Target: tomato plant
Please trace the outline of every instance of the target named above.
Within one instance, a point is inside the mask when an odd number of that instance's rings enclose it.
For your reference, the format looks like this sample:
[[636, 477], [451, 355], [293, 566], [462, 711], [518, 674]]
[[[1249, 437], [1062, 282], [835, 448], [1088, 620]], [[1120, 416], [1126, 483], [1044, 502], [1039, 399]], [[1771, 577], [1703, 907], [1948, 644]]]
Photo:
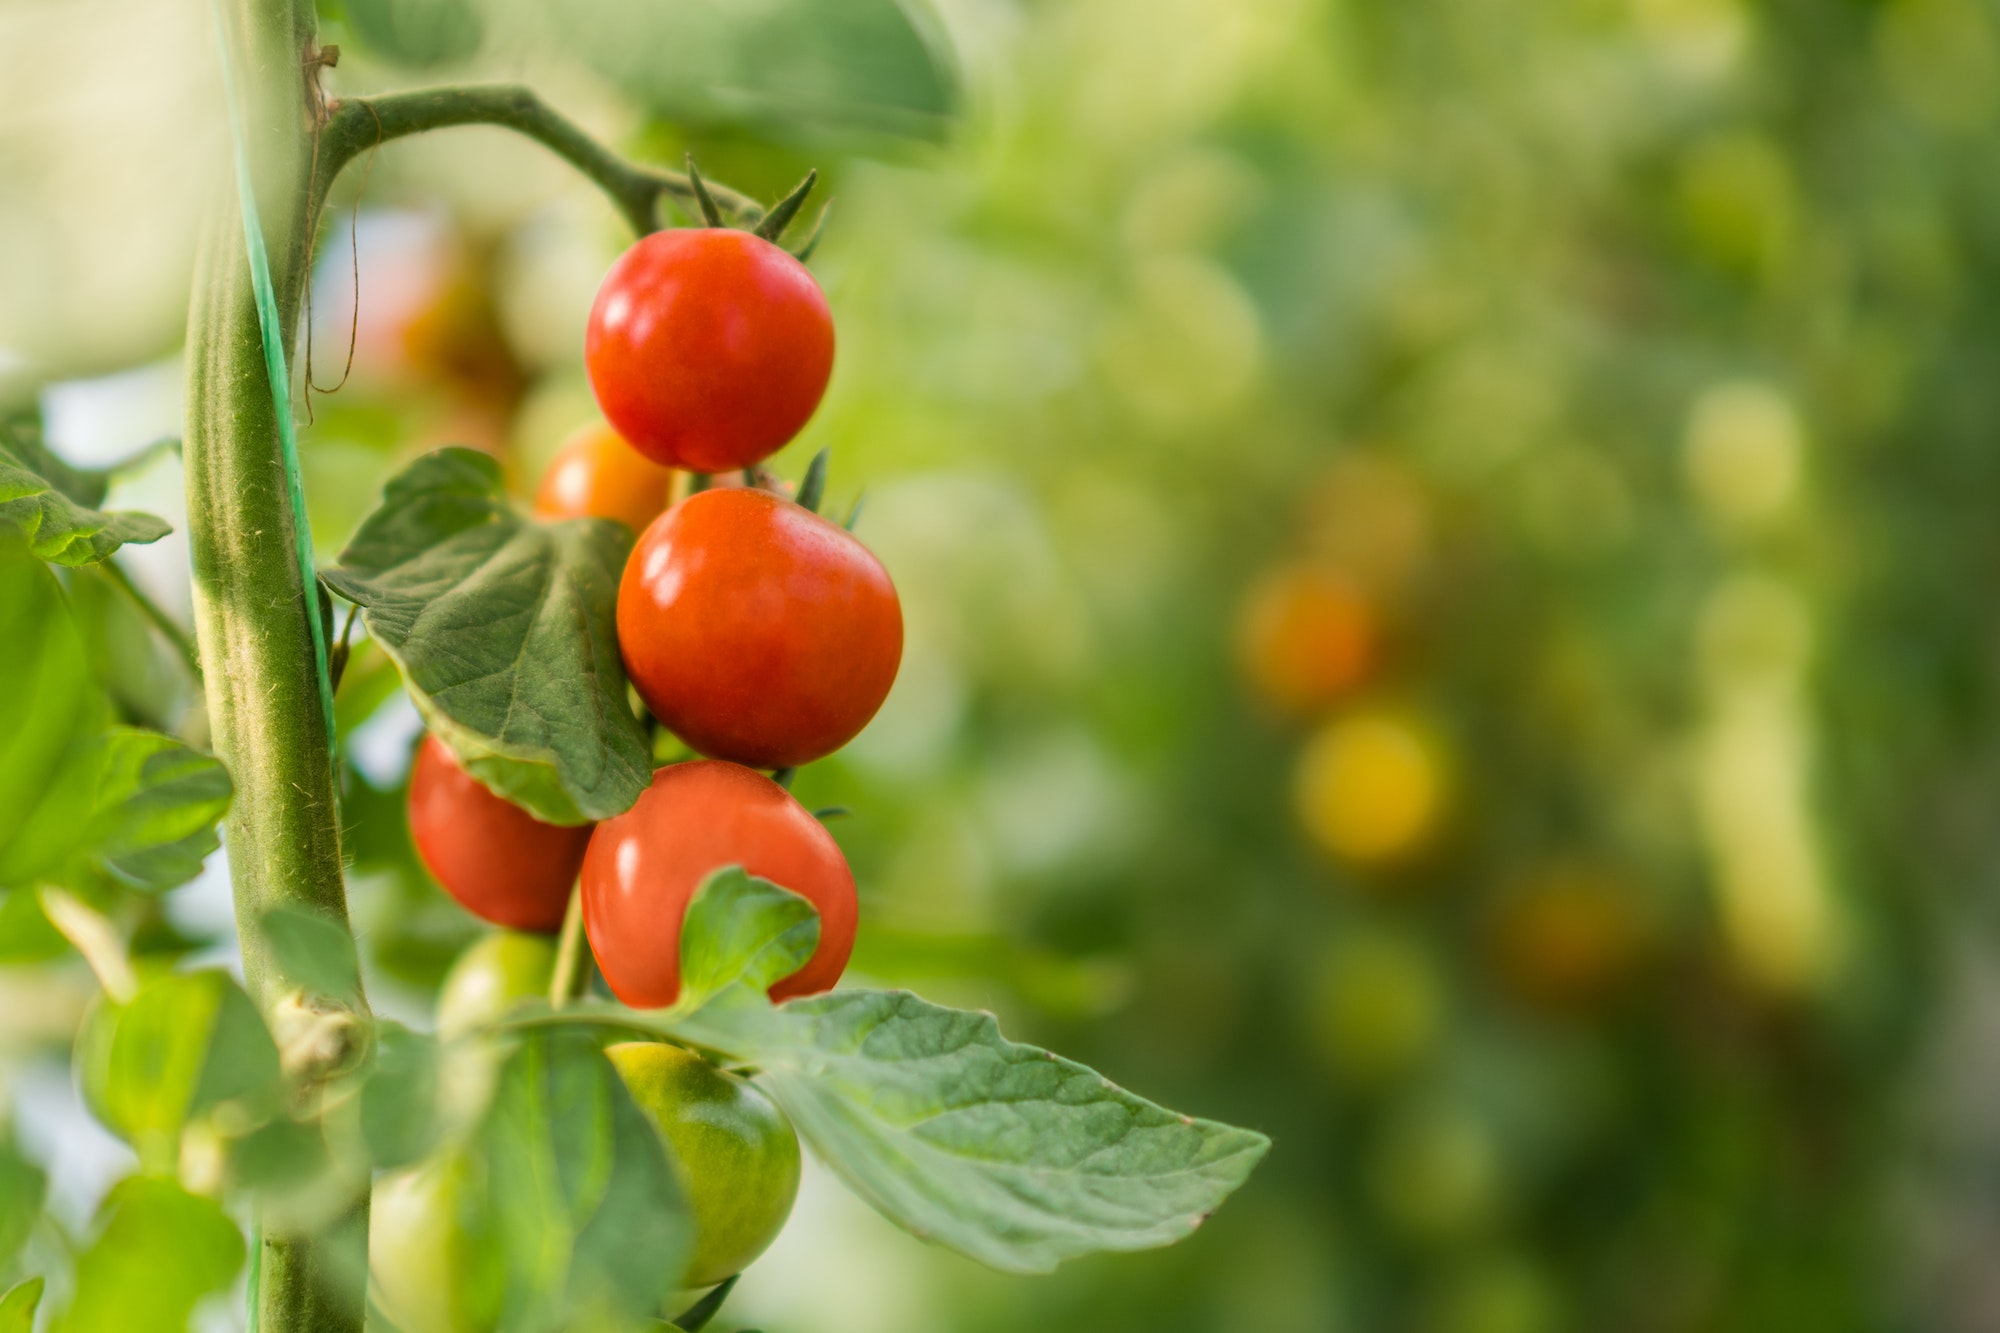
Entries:
[[644, 531], [625, 569], [618, 596], [618, 641], [634, 686], [656, 716], [699, 753], [755, 767], [790, 768], [823, 757], [853, 738], [879, 709], [894, 679], [902, 650], [902, 612], [886, 570], [851, 534], [802, 507], [758, 490], [731, 489], [700, 493], [676, 506]]
[[817, 283], [801, 262], [769, 241], [744, 231], [713, 227], [647, 235], [626, 252], [607, 275], [590, 315], [585, 357], [597, 398], [611, 424], [642, 453], [660, 463], [708, 473], [752, 466], [796, 436], [821, 400], [831, 372], [834, 347], [832, 317]]
[[[848, 530], [817, 515], [827, 473], [823, 452], [795, 487], [759, 468], [711, 490], [697, 472], [751, 468], [800, 431], [825, 390], [834, 353], [830, 307], [803, 259], [782, 247], [816, 178], [773, 204], [614, 155], [524, 87], [451, 86], [364, 97], [333, 97], [308, 3], [239, 0], [220, 24], [237, 193], [214, 210], [190, 309], [185, 456], [197, 642], [176, 640], [214, 756], [160, 730], [113, 724], [65, 588], [121, 547], [165, 536], [162, 519], [103, 509], [107, 477], [63, 465], [23, 424], [0, 447], [0, 861], [7, 910], [88, 963], [102, 990], [73, 1054], [91, 1108], [135, 1149], [141, 1173], [109, 1196], [97, 1238], [75, 1255], [69, 1327], [170, 1325], [246, 1270], [253, 1323], [264, 1333], [362, 1329], [374, 1301], [404, 1331], [657, 1327], [685, 1284], [717, 1286], [672, 1326], [698, 1329], [786, 1221], [805, 1144], [898, 1226], [1007, 1272], [1043, 1272], [1079, 1254], [1158, 1247], [1184, 1238], [1243, 1181], [1270, 1146], [1262, 1134], [1166, 1110], [1053, 1053], [1007, 1041], [989, 1015], [948, 1010], [907, 992], [836, 987], [860, 929], [857, 887], [835, 837], [785, 789], [792, 772], [847, 743], [881, 707], [901, 661], [902, 613], [887, 570]], [[606, 419], [559, 458], [530, 513], [511, 499], [493, 456], [449, 447], [410, 460], [324, 569], [316, 557], [296, 447], [290, 356], [309, 259], [330, 190], [355, 158], [397, 138], [469, 123], [503, 126], [549, 147], [600, 186], [640, 240], [611, 269], [588, 325], [584, 358]], [[493, 925], [444, 979], [434, 1032], [375, 1014], [348, 909], [348, 849], [371, 834], [340, 798], [358, 727], [397, 684], [426, 724], [410, 770], [407, 822], [415, 853], [460, 906]], [[158, 897], [199, 874], [225, 816], [243, 981], [153, 956]], [[401, 55], [461, 51], [456, 3], [391, 21], [371, 9], [356, 30], [408, 38]], [[0, 1239], [39, 1213], [43, 1178], [0, 1151]], [[119, 593], [171, 639], [175, 622], [128, 582]], [[662, 229], [670, 206], [707, 225]], [[130, 1255], [179, 1254], [155, 1274]], [[709, 758], [671, 762], [678, 739]]]

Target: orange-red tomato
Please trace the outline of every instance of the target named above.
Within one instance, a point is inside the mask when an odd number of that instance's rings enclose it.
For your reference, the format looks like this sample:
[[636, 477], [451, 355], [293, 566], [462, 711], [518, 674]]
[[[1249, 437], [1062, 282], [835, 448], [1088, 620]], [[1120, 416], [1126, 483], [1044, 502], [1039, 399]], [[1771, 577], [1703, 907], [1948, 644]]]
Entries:
[[1246, 597], [1238, 624], [1238, 652], [1244, 672], [1257, 694], [1277, 711], [1293, 715], [1309, 715], [1352, 691], [1368, 675], [1377, 655], [1379, 628], [1373, 603], [1358, 583], [1336, 567], [1316, 562], [1303, 562], [1274, 569], [1259, 580]]
[[658, 463], [706, 473], [753, 466], [792, 439], [816, 410], [830, 375], [835, 344], [831, 315], [820, 287], [805, 266], [780, 247], [744, 231], [719, 227], [657, 231], [634, 244], [608, 271], [588, 320], [585, 348], [587, 370], [604, 416], [635, 448]]
[[680, 990], [680, 930], [689, 903], [706, 876], [721, 867], [735, 865], [809, 899], [821, 915], [819, 946], [803, 968], [769, 988], [774, 1001], [830, 989], [842, 974], [852, 949], [858, 918], [855, 884], [842, 852], [828, 831], [783, 788], [759, 773], [728, 762], [700, 760], [662, 767], [631, 810], [599, 824], [591, 838], [582, 871], [582, 909], [589, 942], [605, 980], [620, 1000], [639, 1009], [672, 1005]]
[[559, 520], [583, 517], [599, 517], [620, 520], [638, 534], [665, 508], [672, 472], [639, 454], [608, 425], [600, 422], [584, 427], [571, 436], [544, 475], [535, 496], [534, 513], [540, 519]]
[[880, 562], [849, 533], [809, 511], [761, 490], [743, 488], [702, 491], [670, 509], [645, 530], [626, 565], [617, 601], [617, 633], [627, 674], [653, 714], [698, 753], [760, 768], [795, 767], [830, 753], [853, 738], [878, 710], [895, 678], [902, 647], [902, 621], [897, 594]]
[[522, 931], [553, 932], [559, 929], [591, 832], [591, 825], [568, 827], [547, 824], [491, 791], [460, 766], [450, 749], [434, 737], [426, 737], [417, 755], [410, 782], [408, 807], [411, 833], [423, 861], [440, 884], [469, 911], [491, 923]]

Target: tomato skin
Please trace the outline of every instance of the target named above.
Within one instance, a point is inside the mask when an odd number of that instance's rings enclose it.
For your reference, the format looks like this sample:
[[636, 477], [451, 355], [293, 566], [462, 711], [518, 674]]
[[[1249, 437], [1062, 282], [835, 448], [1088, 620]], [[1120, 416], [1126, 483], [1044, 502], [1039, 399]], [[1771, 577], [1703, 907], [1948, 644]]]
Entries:
[[643, 533], [623, 571], [617, 607], [617, 629], [626, 672], [653, 714], [699, 753], [759, 768], [791, 767], [823, 757], [852, 739], [878, 710], [895, 678], [904, 640], [900, 604], [882, 564], [848, 532], [803, 508], [757, 489], [704, 490], [669, 509]]
[[557, 943], [546, 935], [500, 930], [489, 933], [467, 948], [455, 961], [441, 984], [436, 1007], [436, 1026], [441, 1037], [454, 1037], [501, 1017], [524, 999], [548, 996], [557, 960]]
[[542, 478], [532, 507], [535, 517], [551, 521], [593, 516], [617, 520], [639, 533], [665, 508], [672, 472], [639, 454], [609, 426], [601, 422], [583, 427], [569, 438]]
[[639, 240], [615, 262], [602, 284], [587, 323], [585, 355], [588, 374], [605, 417], [636, 449], [660, 464], [708, 473], [747, 467], [768, 456], [796, 435], [816, 409], [830, 376], [834, 349], [833, 321], [824, 296], [808, 269], [785, 250], [746, 231], [724, 228], [662, 230]]
[[822, 916], [819, 946], [803, 968], [769, 988], [774, 1000], [826, 991], [838, 980], [851, 953], [859, 914], [853, 877], [837, 844], [824, 827], [785, 790], [761, 774], [722, 760], [699, 760], [662, 767], [631, 810], [596, 825], [582, 868], [582, 909], [588, 939], [606, 983], [621, 1001], [638, 1009], [672, 1005], [680, 990], [680, 933], [687, 906], [703, 880], [718, 867], [737, 865], [810, 900]]
[[800, 1181], [801, 1157], [796, 1131], [780, 1109], [754, 1084], [713, 1066], [682, 1047], [659, 1042], [627, 1042], [604, 1050], [644, 1114], [659, 1130], [686, 1196], [696, 1229], [696, 1243], [683, 1284], [689, 1288], [711, 1286], [741, 1271], [771, 1245], [789, 1217]]
[[565, 827], [547, 824], [489, 790], [461, 766], [447, 746], [429, 735], [418, 751], [409, 788], [409, 822], [415, 844], [428, 870], [463, 907], [490, 923], [524, 931], [552, 933], [560, 928], [569, 894], [591, 833], [591, 825]]

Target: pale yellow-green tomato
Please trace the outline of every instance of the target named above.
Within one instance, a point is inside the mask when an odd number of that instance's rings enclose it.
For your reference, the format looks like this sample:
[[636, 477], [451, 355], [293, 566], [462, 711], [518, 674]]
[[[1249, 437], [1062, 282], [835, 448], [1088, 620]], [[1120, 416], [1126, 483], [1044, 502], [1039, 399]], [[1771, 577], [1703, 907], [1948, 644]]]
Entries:
[[552, 937], [498, 929], [480, 938], [455, 961], [440, 990], [437, 1005], [437, 1026], [440, 1037], [452, 1038], [502, 1016], [522, 1000], [548, 995], [557, 956], [557, 943]]
[[498, 1325], [505, 1276], [496, 1240], [486, 1232], [488, 1213], [475, 1166], [464, 1153], [448, 1148], [408, 1168], [382, 1176], [375, 1184], [370, 1214], [369, 1247], [373, 1299], [401, 1333], [488, 1333]]
[[687, 1199], [696, 1229], [696, 1248], [682, 1285], [689, 1288], [710, 1286], [740, 1271], [763, 1252], [781, 1231], [795, 1201], [802, 1163], [796, 1133], [785, 1115], [755, 1085], [713, 1066], [681, 1047], [655, 1041], [611, 1045], [606, 1052], [644, 1113], [659, 1129]]

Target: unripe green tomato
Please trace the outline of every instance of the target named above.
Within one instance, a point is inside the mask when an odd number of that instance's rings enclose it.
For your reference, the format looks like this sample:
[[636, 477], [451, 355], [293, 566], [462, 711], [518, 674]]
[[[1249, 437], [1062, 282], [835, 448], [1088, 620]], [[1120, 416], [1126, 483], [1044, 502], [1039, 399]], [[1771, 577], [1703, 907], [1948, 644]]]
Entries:
[[486, 1233], [488, 1210], [474, 1164], [461, 1152], [446, 1150], [408, 1168], [382, 1176], [374, 1186], [369, 1229], [370, 1268], [374, 1301], [401, 1333], [490, 1333], [498, 1324], [505, 1275], [494, 1238]]
[[685, 1193], [696, 1228], [696, 1246], [683, 1285], [690, 1288], [710, 1286], [738, 1273], [770, 1246], [790, 1214], [800, 1180], [801, 1161], [797, 1135], [787, 1118], [758, 1088], [677, 1046], [654, 1041], [615, 1044], [605, 1050], [638, 1104], [661, 1132]]
[[487, 934], [468, 948], [454, 963], [443, 982], [437, 1002], [437, 1031], [444, 1038], [456, 1037], [484, 1023], [499, 1019], [522, 1000], [548, 996], [557, 958], [558, 942], [552, 937], [500, 929]]

